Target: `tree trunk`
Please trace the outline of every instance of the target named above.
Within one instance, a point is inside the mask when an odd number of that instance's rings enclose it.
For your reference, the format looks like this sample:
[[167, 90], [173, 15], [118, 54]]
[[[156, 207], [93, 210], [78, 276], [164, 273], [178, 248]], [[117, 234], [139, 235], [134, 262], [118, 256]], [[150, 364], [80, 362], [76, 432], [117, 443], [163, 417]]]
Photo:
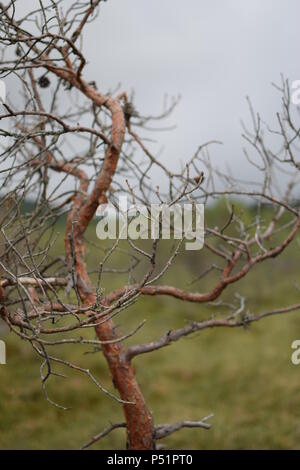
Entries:
[[[152, 416], [146, 405], [145, 400], [137, 383], [134, 370], [130, 362], [126, 359], [122, 345], [118, 342], [115, 343], [102, 345], [102, 349], [109, 366], [111, 372], [114, 385], [119, 392], [121, 399], [125, 401], [133, 402], [133, 404], [122, 404], [127, 425], [127, 433], [128, 437], [127, 444], [128, 448], [134, 450], [148, 450], [154, 448], [153, 435], [153, 423]], [[117, 335], [115, 334], [112, 320], [102, 321], [96, 328], [97, 335], [100, 341], [104, 341], [117, 339]]]
[[[137, 382], [134, 369], [131, 364], [130, 360], [126, 358], [124, 349], [121, 343], [117, 341], [119, 336], [116, 333], [112, 319], [101, 317], [101, 321], [95, 328], [99, 340], [103, 342], [114, 340], [117, 342], [108, 343], [102, 345], [102, 350], [109, 366], [112, 377], [113, 384], [118, 391], [121, 399], [125, 402], [131, 402], [122, 404], [127, 426], [127, 448], [133, 450], [149, 450], [154, 449], [153, 428], [153, 421], [152, 416], [146, 405], [145, 400]], [[86, 293], [84, 301], [85, 305], [91, 305], [96, 303], [96, 297], [95, 293]], [[83, 294], [82, 289], [80, 289], [82, 298]]]

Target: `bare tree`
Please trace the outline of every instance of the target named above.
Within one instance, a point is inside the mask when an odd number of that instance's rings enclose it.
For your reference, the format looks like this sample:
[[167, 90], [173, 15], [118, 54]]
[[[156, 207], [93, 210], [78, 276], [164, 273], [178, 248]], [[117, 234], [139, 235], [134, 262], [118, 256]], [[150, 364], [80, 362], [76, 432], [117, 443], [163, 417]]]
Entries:
[[[84, 446], [88, 446], [119, 427], [126, 428], [128, 449], [154, 449], [157, 441], [185, 427], [209, 428], [209, 416], [197, 421], [182, 421], [175, 424], [155, 425], [137, 381], [132, 361], [140, 355], [153, 352], [203, 329], [244, 327], [269, 316], [291, 312], [300, 308], [300, 304], [279, 306], [276, 310], [257, 313], [248, 311], [244, 297], [237, 295], [229, 305], [221, 297], [227, 287], [241, 280], [257, 265], [281, 254], [295, 238], [300, 224], [300, 215], [295, 198], [300, 164], [297, 158], [300, 130], [291, 102], [288, 83], [283, 80], [278, 89], [282, 97], [282, 110], [277, 116], [277, 129], [271, 130], [252, 109], [253, 130], [244, 132], [247, 148], [245, 157], [259, 173], [255, 182], [243, 181], [212, 166], [209, 150], [216, 142], [202, 144], [180, 172], [171, 171], [152, 153], [145, 137], [149, 123], [168, 117], [176, 104], [176, 99], [164, 108], [160, 116], [142, 116], [126, 93], [113, 90], [103, 94], [95, 82], [84, 79], [86, 60], [79, 42], [89, 22], [97, 18], [101, 0], [78, 1], [36, 0], [36, 10], [20, 17], [19, 0], [11, 0], [4, 4], [0, 3], [2, 52], [0, 76], [3, 81], [14, 80], [19, 99], [7, 99], [1, 106], [1, 275], [0, 286], [1, 316], [14, 333], [30, 343], [42, 360], [41, 379], [47, 399], [57, 406], [47, 394], [47, 381], [56, 371], [56, 365], [70, 368], [87, 375], [101, 391], [121, 404], [126, 421], [111, 425]], [[167, 260], [158, 253], [160, 239], [153, 239], [151, 249], [133, 240], [115, 240], [110, 246], [99, 243], [93, 254], [94, 264], [90, 266], [85, 263], [85, 247], [89, 240], [88, 232], [99, 204], [109, 202], [116, 204], [117, 195], [123, 195], [149, 208], [152, 200], [172, 206], [178, 203], [212, 203], [223, 199], [227, 205], [227, 221], [220, 226], [206, 224], [204, 252], [209, 254], [209, 264], [204, 266], [196, 281], [200, 283], [206, 277], [211, 287], [204, 293], [161, 283], [168, 270], [175, 265], [177, 255], [184, 252], [184, 238], [176, 241]], [[179, 301], [210, 305], [214, 311], [211, 317], [188, 323], [146, 343], [126, 346], [126, 341], [145, 325], [137, 325], [135, 329], [120, 336], [114, 325], [115, 318], [135, 302], [142, 302], [144, 296], [171, 296]], [[90, 370], [68, 361], [56, 354], [57, 346], [90, 344], [101, 350], [108, 364], [116, 394], [105, 389]], [[109, 292], [103, 288], [105, 273], [128, 276], [128, 281]], [[233, 200], [252, 204], [252, 220], [245, 222], [242, 212], [234, 207]], [[55, 226], [66, 215], [64, 250], [57, 242]], [[109, 260], [117, 251], [126, 257], [126, 266], [110, 267]], [[162, 189], [153, 184], [153, 170], [168, 182]], [[97, 339], [87, 339], [86, 331], [95, 328]], [[30, 211], [22, 209], [29, 200], [34, 201]], [[59, 256], [52, 254], [57, 243], [61, 250]], [[285, 176], [279, 185], [278, 174]], [[276, 140], [277, 150], [271, 148]]]

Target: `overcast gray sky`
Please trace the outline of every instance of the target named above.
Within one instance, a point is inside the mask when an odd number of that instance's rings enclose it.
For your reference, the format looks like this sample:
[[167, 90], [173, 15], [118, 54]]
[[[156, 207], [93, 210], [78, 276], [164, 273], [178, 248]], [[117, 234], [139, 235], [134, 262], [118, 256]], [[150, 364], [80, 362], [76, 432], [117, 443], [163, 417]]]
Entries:
[[144, 113], [152, 113], [160, 110], [164, 94], [176, 95], [181, 94], [181, 102], [171, 121], [177, 124], [176, 131], [155, 135], [159, 142], [157, 149], [164, 143], [165, 150], [161, 158], [178, 165], [180, 161], [185, 161], [195, 150], [200, 143], [212, 139], [222, 140], [225, 146], [215, 151], [216, 158], [228, 161], [245, 176], [247, 166], [241, 151], [242, 145], [240, 119], [250, 122], [247, 104], [245, 99], [246, 95], [250, 96], [254, 106], [268, 122], [274, 122], [274, 115], [280, 104], [280, 96], [270, 84], [274, 81], [279, 83], [281, 73], [291, 80], [300, 79], [300, 67], [299, 54], [300, 32], [299, 28], [300, 0], [110, 0], [103, 4], [99, 18], [90, 26], [85, 39], [85, 49], [90, 62], [87, 73], [99, 82], [99, 87], [105, 90], [121, 81], [125, 90], [135, 89], [137, 109]]
[[[158, 144], [151, 147], [154, 152], [164, 146], [164, 151], [160, 158], [175, 168], [183, 164], [195, 151], [200, 143], [213, 139], [224, 141], [224, 146], [213, 151], [214, 161], [221, 165], [227, 162], [244, 178], [250, 170], [243, 156], [240, 119], [250, 123], [248, 108], [245, 97], [250, 95], [255, 109], [261, 112], [263, 118], [271, 124], [280, 105], [280, 96], [270, 84], [274, 81], [279, 83], [281, 73], [291, 80], [300, 79], [300, 67], [299, 54], [300, 32], [299, 28], [300, 0], [109, 0], [101, 5], [100, 17], [85, 30], [84, 49], [89, 63], [85, 72], [85, 79], [97, 81], [98, 87], [102, 92], [114, 88], [119, 82], [126, 91], [136, 90], [136, 108], [143, 114], [155, 114], [161, 110], [164, 95], [181, 95], [182, 99], [168, 124], [177, 124], [176, 131], [155, 134]], [[38, 7], [38, 0], [23, 0], [22, 8]]]

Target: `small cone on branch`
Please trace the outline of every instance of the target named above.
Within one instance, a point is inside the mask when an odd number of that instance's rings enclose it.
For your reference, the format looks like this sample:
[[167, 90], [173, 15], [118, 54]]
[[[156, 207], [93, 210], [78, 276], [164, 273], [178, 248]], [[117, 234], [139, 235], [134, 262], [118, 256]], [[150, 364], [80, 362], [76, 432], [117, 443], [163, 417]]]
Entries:
[[204, 172], [201, 172], [198, 176], [194, 177], [194, 181], [197, 185], [202, 183], [204, 180]]
[[139, 115], [134, 106], [131, 102], [127, 102], [123, 107], [123, 110], [126, 122], [128, 123], [132, 117], [139, 117]]
[[44, 75], [42, 76], [38, 79], [39, 86], [42, 88], [46, 88], [49, 87], [50, 83], [50, 80]]

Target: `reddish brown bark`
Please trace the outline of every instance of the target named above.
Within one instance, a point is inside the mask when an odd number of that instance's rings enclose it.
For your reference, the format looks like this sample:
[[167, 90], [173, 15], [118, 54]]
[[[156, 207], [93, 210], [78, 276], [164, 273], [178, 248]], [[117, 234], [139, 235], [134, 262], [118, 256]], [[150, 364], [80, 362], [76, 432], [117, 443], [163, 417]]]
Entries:
[[[126, 359], [125, 352], [122, 346], [119, 342], [108, 344], [102, 344], [102, 351], [108, 363], [112, 377], [113, 382], [120, 394], [121, 399], [129, 403], [124, 403], [123, 408], [126, 421], [128, 438], [127, 445], [129, 449], [140, 450], [152, 449], [154, 447], [153, 438], [153, 427], [152, 416], [146, 405], [145, 401], [136, 379], [134, 370], [130, 362]], [[118, 337], [114, 329], [113, 321], [108, 318], [106, 322], [102, 317], [101, 322], [96, 328], [97, 335], [101, 341], [112, 340], [117, 340]], [[96, 297], [94, 293], [84, 295], [86, 304], [89, 305], [96, 303]]]
[[[85, 306], [96, 304], [96, 292], [91, 282], [83, 259], [85, 251], [83, 240], [83, 235], [88, 225], [95, 213], [100, 202], [104, 202], [106, 198], [106, 192], [110, 185], [116, 169], [125, 134], [125, 121], [122, 109], [118, 100], [108, 97], [104, 98], [90, 86], [84, 86], [85, 93], [97, 104], [106, 106], [110, 110], [112, 118], [112, 142], [107, 149], [103, 165], [90, 195], [84, 200], [85, 196], [80, 192], [74, 197], [72, 210], [68, 216], [65, 243], [68, 263], [74, 263], [77, 276], [77, 288], [82, 301]], [[117, 341], [111, 344], [103, 344], [102, 349], [109, 366], [113, 382], [124, 402], [123, 406], [124, 414], [126, 419], [128, 440], [127, 445], [129, 449], [140, 450], [152, 449], [154, 445], [153, 440], [153, 427], [152, 416], [146, 405], [144, 398], [137, 383], [134, 370], [129, 360], [127, 360], [122, 345]], [[96, 328], [97, 335], [100, 341], [119, 340], [115, 332], [113, 321], [108, 318], [105, 322], [103, 317]], [[71, 172], [71, 168], [64, 169]], [[76, 79], [74, 84], [78, 85]]]
[[[152, 417], [147, 407], [143, 396], [137, 383], [134, 370], [131, 364], [125, 357], [124, 351], [120, 343], [104, 344], [102, 349], [109, 365], [115, 387], [118, 389], [121, 397], [124, 401], [134, 402], [136, 404], [124, 404], [123, 407], [127, 424], [128, 440], [128, 447], [131, 449], [153, 449], [153, 428]], [[108, 320], [107, 322], [103, 323], [96, 328], [97, 336], [103, 340], [117, 339], [114, 329], [112, 321]]]

